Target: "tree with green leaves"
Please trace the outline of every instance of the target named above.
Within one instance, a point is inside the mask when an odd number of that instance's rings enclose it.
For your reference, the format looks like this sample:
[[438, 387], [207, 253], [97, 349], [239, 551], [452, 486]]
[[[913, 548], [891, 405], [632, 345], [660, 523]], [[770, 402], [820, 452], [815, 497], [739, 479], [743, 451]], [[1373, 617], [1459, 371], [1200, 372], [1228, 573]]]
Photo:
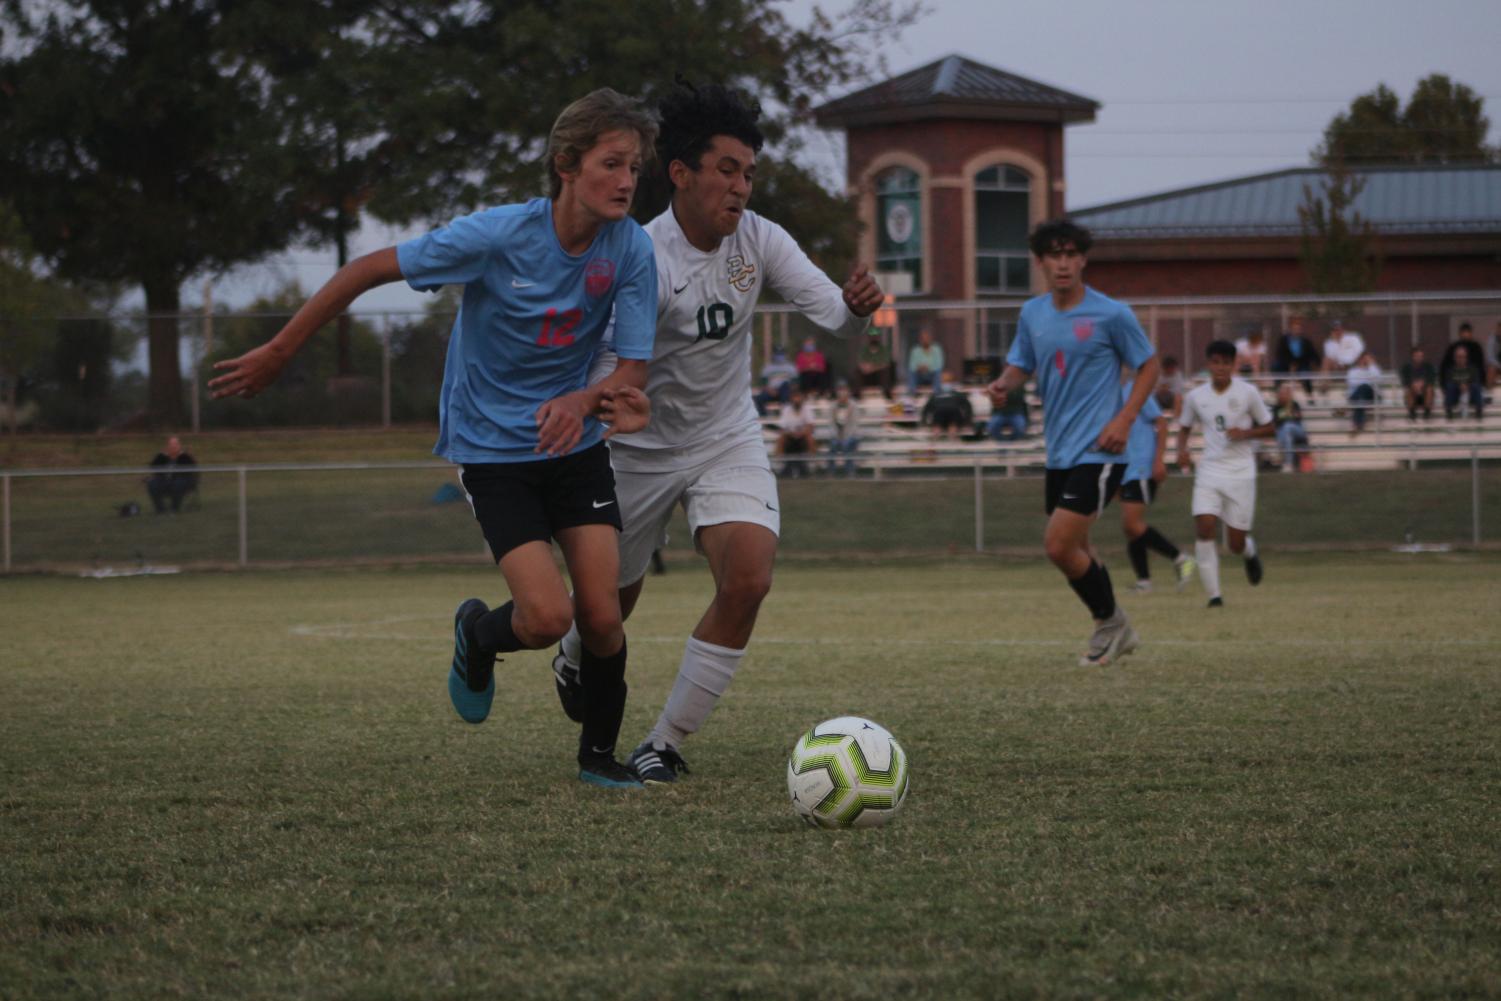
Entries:
[[16, 208], [33, 245], [62, 278], [135, 284], [143, 290], [149, 315], [150, 419], [160, 425], [182, 420], [182, 386], [178, 350], [180, 287], [189, 276], [241, 264], [286, 247], [304, 224], [296, 196], [302, 151], [270, 100], [265, 52], [275, 38], [292, 38], [300, 28], [316, 36], [316, 21], [343, 13], [333, 1], [292, 5], [237, 4], [229, 0], [79, 0], [36, 7], [9, 0], [0, 7], [0, 27], [16, 40], [0, 63], [0, 190], [26, 192]]
[[1300, 258], [1309, 290], [1316, 294], [1342, 294], [1367, 292], [1374, 288], [1380, 267], [1380, 258], [1373, 227], [1352, 205], [1364, 187], [1363, 179], [1356, 177], [1344, 165], [1332, 164], [1317, 194], [1310, 185], [1303, 185], [1303, 201], [1298, 210], [1302, 232]]
[[1359, 96], [1326, 127], [1321, 145], [1314, 150], [1315, 161], [1325, 166], [1337, 163], [1349, 166], [1378, 163], [1483, 163], [1501, 160], [1501, 150], [1485, 145], [1490, 123], [1484, 112], [1484, 98], [1467, 86], [1439, 73], [1420, 79], [1405, 107], [1398, 96], [1383, 83], [1370, 93]]

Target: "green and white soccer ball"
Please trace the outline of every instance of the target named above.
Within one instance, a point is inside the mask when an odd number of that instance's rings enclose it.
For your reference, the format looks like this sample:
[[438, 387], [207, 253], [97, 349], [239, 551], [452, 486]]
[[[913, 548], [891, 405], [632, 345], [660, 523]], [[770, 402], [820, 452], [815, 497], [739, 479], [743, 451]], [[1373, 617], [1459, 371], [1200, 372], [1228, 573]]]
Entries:
[[888, 730], [866, 719], [850, 716], [823, 721], [801, 737], [792, 751], [787, 770], [788, 789], [794, 811], [811, 825], [833, 829], [880, 826], [891, 820], [901, 808], [909, 788], [909, 771], [906, 753]]

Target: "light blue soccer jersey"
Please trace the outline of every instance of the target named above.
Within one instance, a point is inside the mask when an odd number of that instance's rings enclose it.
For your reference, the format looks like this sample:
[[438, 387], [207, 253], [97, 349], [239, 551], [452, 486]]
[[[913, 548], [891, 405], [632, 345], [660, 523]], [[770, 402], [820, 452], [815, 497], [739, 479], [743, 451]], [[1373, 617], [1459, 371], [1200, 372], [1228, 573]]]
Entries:
[[[1127, 466], [1124, 476], [1124, 481], [1151, 480], [1157, 446], [1157, 422], [1162, 416], [1162, 410], [1156, 399], [1149, 395], [1132, 424], [1124, 454]], [[1121, 387], [1120, 401], [1123, 406], [1130, 395], [1132, 384], [1128, 383]]]
[[[450, 284], [464, 285], [461, 308], [449, 341], [439, 406], [440, 430], [434, 453], [457, 463], [495, 463], [539, 460], [535, 412], [545, 401], [585, 387], [592, 354], [615, 310], [615, 350], [623, 359], [650, 360], [656, 321], [657, 280], [652, 244], [640, 226], [630, 219], [604, 224], [590, 248], [578, 256], [565, 253], [554, 231], [551, 199], [540, 199], [482, 210], [396, 247], [402, 274], [412, 288], [425, 292]], [[599, 443], [604, 430], [592, 416], [574, 453]]]
[[1120, 411], [1119, 381], [1121, 364], [1138, 369], [1155, 351], [1128, 307], [1087, 287], [1081, 304], [1065, 313], [1057, 311], [1048, 293], [1027, 301], [1022, 308], [1015, 338], [1006, 362], [1035, 375], [1043, 406], [1048, 468], [1062, 469], [1082, 464], [1121, 462], [1121, 455], [1099, 450], [1094, 443], [1105, 426]]

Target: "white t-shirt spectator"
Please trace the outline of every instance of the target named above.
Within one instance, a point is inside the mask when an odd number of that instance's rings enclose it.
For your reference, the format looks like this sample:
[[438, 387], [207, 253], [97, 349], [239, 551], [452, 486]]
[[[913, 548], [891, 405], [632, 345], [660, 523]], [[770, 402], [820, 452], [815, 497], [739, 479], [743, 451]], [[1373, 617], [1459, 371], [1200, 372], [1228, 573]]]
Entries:
[[1348, 393], [1353, 394], [1359, 386], [1370, 386], [1375, 393], [1382, 374], [1381, 368], [1374, 361], [1366, 366], [1355, 365], [1348, 369], [1346, 373]]
[[1345, 330], [1341, 333], [1333, 332], [1324, 342], [1324, 356], [1343, 368], [1348, 368], [1356, 364], [1365, 352], [1365, 344], [1360, 333], [1350, 330]]
[[812, 402], [805, 399], [799, 407], [790, 403], [784, 406], [781, 411], [778, 422], [782, 431], [794, 434], [800, 434], [814, 427], [814, 415]]

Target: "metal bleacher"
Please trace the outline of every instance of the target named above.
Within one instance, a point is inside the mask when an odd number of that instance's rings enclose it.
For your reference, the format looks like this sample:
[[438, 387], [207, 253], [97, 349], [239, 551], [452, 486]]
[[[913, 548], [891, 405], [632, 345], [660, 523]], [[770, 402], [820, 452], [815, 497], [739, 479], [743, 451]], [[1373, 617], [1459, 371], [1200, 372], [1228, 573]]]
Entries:
[[[1478, 421], [1473, 414], [1460, 413], [1454, 421], [1445, 420], [1441, 401], [1431, 419], [1409, 420], [1399, 385], [1392, 376], [1382, 381], [1375, 404], [1368, 404], [1364, 431], [1356, 433], [1342, 386], [1306, 393], [1300, 386], [1297, 394], [1317, 471], [1325, 472], [1392, 469], [1424, 462], [1469, 460], [1479, 454], [1489, 457], [1501, 456], [1501, 421], [1491, 416]], [[860, 468], [870, 475], [917, 474], [927, 471], [1001, 467], [1008, 476], [1020, 470], [1038, 470], [1044, 465], [1043, 408], [1034, 393], [1029, 393], [1030, 421], [1027, 438], [1013, 442], [995, 442], [984, 435], [991, 408], [982, 386], [965, 386], [974, 411], [974, 429], [958, 438], [949, 438], [921, 425], [920, 415], [927, 396], [889, 401], [872, 389], [861, 397], [861, 443], [855, 457]], [[830, 400], [816, 399], [813, 404], [819, 453], [796, 459], [820, 469], [830, 460], [825, 446], [830, 437]], [[762, 423], [765, 442], [774, 462], [787, 461], [775, 456], [779, 429], [774, 403]], [[1250, 380], [1260, 385], [1270, 407], [1273, 399], [1273, 380], [1265, 377]], [[1269, 458], [1277, 454], [1274, 440], [1262, 445]], [[1169, 442], [1169, 462], [1175, 454], [1176, 437]]]

